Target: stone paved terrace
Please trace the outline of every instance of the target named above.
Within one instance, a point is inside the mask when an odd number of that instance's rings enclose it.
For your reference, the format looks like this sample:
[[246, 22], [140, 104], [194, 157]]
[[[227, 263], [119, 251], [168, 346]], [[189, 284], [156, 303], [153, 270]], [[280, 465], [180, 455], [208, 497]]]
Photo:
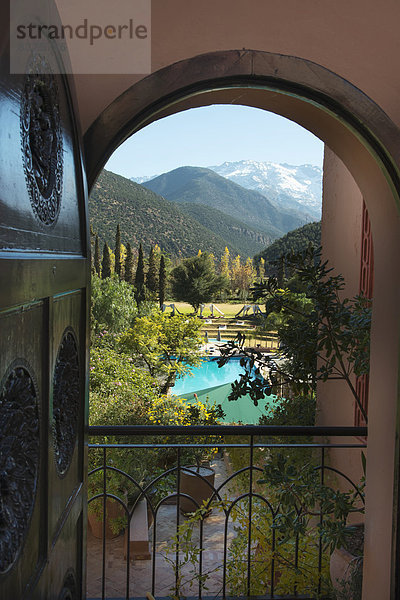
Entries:
[[[175, 583], [175, 574], [173, 562], [175, 554], [166, 555], [166, 548], [176, 533], [176, 505], [164, 505], [159, 511], [157, 522], [155, 597], [170, 597]], [[203, 573], [210, 573], [206, 583], [208, 589], [203, 594], [209, 596], [219, 596], [222, 588], [222, 571], [221, 566], [223, 562], [224, 514], [220, 510], [214, 508], [211, 514], [205, 519], [203, 534]], [[126, 588], [126, 561], [124, 557], [124, 537], [122, 533], [119, 537], [106, 540], [106, 599], [125, 598]], [[94, 537], [89, 526], [87, 545], [87, 599], [101, 598], [102, 586], [102, 540]], [[144, 598], [147, 592], [151, 592], [151, 580], [152, 560], [131, 560], [130, 579], [130, 598]], [[181, 589], [182, 595], [198, 596], [198, 581], [194, 580], [191, 565], [185, 565], [182, 570], [184, 584]], [[228, 477], [223, 459], [216, 459], [211, 466], [216, 470], [215, 486], [217, 487]], [[231, 524], [228, 533], [228, 544], [233, 535], [233, 529]], [[152, 546], [153, 525], [149, 532]], [[181, 523], [184, 517], [180, 516]]]

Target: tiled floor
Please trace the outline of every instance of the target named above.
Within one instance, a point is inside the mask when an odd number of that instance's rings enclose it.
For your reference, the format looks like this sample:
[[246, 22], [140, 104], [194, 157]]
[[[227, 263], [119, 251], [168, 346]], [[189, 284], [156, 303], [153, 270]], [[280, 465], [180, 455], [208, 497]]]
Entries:
[[[157, 534], [155, 560], [155, 597], [167, 597], [171, 595], [175, 585], [174, 554], [167, 554], [166, 550], [174, 536], [176, 531], [176, 505], [166, 505], [161, 508], [157, 520]], [[222, 512], [215, 508], [204, 522], [203, 543], [203, 574], [208, 573], [205, 595], [217, 596], [222, 586], [223, 543], [225, 518]], [[124, 557], [124, 537], [122, 535], [106, 542], [106, 598], [124, 598], [126, 594], [127, 578], [127, 566]], [[87, 598], [101, 598], [102, 586], [102, 540], [95, 538], [89, 529], [88, 533], [87, 556]], [[152, 568], [153, 560], [132, 560], [130, 565], [129, 584], [129, 597], [143, 597], [152, 590]], [[198, 596], [198, 583], [194, 576], [194, 572], [191, 564], [183, 564], [181, 574], [181, 595]], [[218, 459], [212, 465], [216, 472], [215, 486], [217, 487], [227, 476], [223, 459]], [[231, 526], [228, 532], [228, 540], [234, 535]], [[198, 528], [193, 534], [198, 540]], [[153, 527], [150, 527], [150, 539], [153, 534]]]

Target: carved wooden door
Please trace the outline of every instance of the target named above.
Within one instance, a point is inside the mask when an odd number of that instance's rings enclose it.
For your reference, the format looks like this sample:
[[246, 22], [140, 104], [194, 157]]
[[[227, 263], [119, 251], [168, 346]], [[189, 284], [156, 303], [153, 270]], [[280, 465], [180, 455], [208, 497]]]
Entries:
[[68, 80], [65, 76], [56, 75], [52, 56], [32, 55], [24, 75], [9, 75], [9, 52], [0, 48], [0, 368], [0, 600], [75, 599], [84, 597], [85, 497], [85, 434], [87, 371], [87, 284], [89, 277], [87, 230], [84, 176], [81, 164], [80, 144]]

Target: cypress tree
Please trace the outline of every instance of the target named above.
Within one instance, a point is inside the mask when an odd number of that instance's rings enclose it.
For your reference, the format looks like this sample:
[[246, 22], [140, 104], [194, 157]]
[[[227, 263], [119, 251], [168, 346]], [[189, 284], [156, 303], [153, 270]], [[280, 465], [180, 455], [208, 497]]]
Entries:
[[99, 239], [97, 234], [95, 238], [94, 260], [94, 270], [100, 277], [101, 271], [100, 251], [99, 249]]
[[158, 283], [156, 259], [155, 252], [153, 247], [151, 247], [148, 260], [148, 269], [146, 277], [146, 286], [152, 293], [157, 293], [158, 287]]
[[104, 279], [111, 276], [111, 262], [110, 251], [108, 246], [105, 242], [103, 249], [102, 270], [101, 276], [103, 280]]
[[130, 243], [128, 243], [127, 246], [127, 252], [125, 262], [125, 270], [124, 277], [125, 281], [126, 281], [131, 284], [133, 283], [133, 254], [132, 249]]
[[159, 280], [158, 284], [159, 296], [159, 302], [161, 308], [165, 300], [166, 286], [167, 279], [164, 255], [161, 255], [159, 273]]
[[120, 230], [120, 226], [118, 223], [116, 231], [115, 244], [115, 272], [120, 278], [121, 276], [121, 241]]
[[135, 292], [136, 301], [138, 305], [145, 299], [145, 282], [144, 263], [142, 243], [141, 245], [140, 243], [138, 255], [138, 260], [134, 283], [136, 288], [136, 294]]
[[277, 282], [279, 287], [282, 288], [284, 284], [286, 278], [285, 275], [285, 257], [283, 254], [279, 259], [278, 263], [277, 278]]

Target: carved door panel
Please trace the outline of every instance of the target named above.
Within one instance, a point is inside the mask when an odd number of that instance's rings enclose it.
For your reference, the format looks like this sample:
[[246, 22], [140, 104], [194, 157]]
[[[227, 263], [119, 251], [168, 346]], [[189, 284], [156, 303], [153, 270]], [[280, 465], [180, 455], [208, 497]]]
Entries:
[[69, 83], [65, 76], [55, 75], [54, 58], [50, 55], [32, 55], [25, 75], [9, 75], [9, 58], [6, 51], [1, 53], [0, 74], [0, 515], [0, 600], [72, 599], [84, 597], [83, 550], [85, 546], [85, 429], [87, 386], [87, 285], [89, 277], [86, 207], [84, 177], [81, 164], [80, 139], [76, 127]]

